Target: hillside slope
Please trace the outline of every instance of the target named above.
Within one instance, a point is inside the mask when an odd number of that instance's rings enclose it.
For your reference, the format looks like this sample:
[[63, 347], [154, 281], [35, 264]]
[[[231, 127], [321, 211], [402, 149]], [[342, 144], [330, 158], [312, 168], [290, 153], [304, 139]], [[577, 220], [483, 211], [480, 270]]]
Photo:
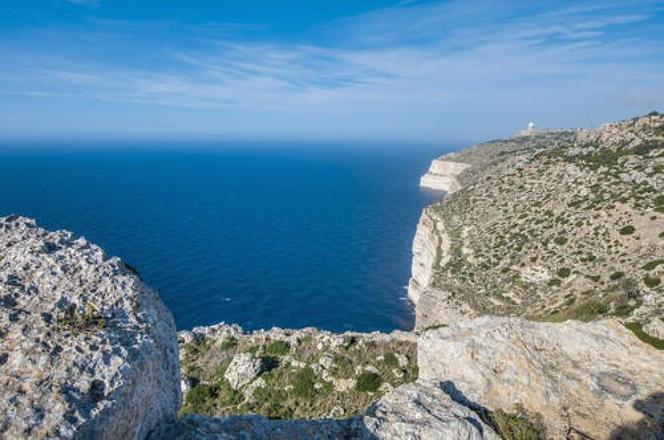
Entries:
[[662, 280], [664, 276], [664, 115], [652, 114], [588, 130], [555, 132], [486, 143], [440, 159], [464, 162], [473, 165], [458, 176], [461, 188], [425, 210], [416, 237], [410, 295], [417, 303], [417, 325], [418, 329], [452, 322], [462, 318], [487, 314], [522, 316], [535, 320], [561, 321], [569, 318], [588, 320], [610, 315], [625, 321], [640, 321], [653, 336], [663, 336], [664, 298]]

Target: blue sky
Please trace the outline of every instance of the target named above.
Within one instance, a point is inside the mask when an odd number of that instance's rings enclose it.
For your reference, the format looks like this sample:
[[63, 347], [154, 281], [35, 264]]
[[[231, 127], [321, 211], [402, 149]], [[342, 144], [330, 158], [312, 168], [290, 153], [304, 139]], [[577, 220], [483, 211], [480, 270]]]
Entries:
[[0, 17], [0, 140], [139, 139], [349, 140], [435, 142], [468, 142], [508, 135], [531, 120], [546, 127], [579, 127], [664, 109], [664, 4], [660, 1], [395, 1], [375, 0], [301, 1], [51, 0], [2, 1]]

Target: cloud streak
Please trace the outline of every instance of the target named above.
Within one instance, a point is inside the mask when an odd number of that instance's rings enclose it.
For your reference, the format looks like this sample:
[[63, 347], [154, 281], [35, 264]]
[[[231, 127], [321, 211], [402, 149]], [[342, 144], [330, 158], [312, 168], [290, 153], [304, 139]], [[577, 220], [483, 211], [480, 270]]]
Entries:
[[[644, 2], [639, 6], [619, 2], [603, 5], [585, 4], [557, 7], [534, 6], [526, 10], [487, 3], [451, 2], [429, 4], [409, 3], [334, 22], [318, 29], [318, 41], [298, 42], [246, 41], [210, 36], [208, 23], [183, 46], [176, 37], [165, 47], [147, 47], [156, 62], [149, 66], [117, 60], [97, 60], [83, 49], [65, 57], [35, 52], [10, 54], [12, 67], [0, 74], [0, 93], [48, 98], [67, 97], [79, 100], [209, 110], [222, 116], [231, 113], [253, 115], [257, 120], [274, 121], [255, 128], [257, 132], [310, 136], [303, 124], [321, 130], [321, 136], [337, 133], [358, 138], [363, 128], [375, 136], [430, 139], [453, 136], [458, 138], [501, 134], [518, 122], [536, 116], [552, 125], [594, 123], [601, 118], [642, 110], [644, 105], [664, 104], [661, 52], [664, 48], [661, 39], [647, 37], [657, 29], [658, 3]], [[131, 35], [125, 25], [119, 37], [112, 23], [85, 38], [121, 47]], [[220, 121], [218, 135], [243, 135]], [[466, 121], [471, 118], [487, 118], [484, 131]], [[178, 23], [167, 31], [178, 33]]]

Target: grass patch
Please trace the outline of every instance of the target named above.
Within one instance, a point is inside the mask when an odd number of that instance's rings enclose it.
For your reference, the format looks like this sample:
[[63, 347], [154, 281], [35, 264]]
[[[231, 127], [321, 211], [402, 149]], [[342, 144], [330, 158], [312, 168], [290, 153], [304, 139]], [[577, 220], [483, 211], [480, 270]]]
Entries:
[[557, 311], [547, 316], [543, 317], [543, 321], [557, 322], [561, 322], [572, 319], [588, 322], [608, 313], [609, 309], [608, 305], [592, 299], [585, 302], [576, 304], [562, 310]]
[[650, 345], [659, 350], [664, 350], [664, 340], [651, 336], [643, 331], [641, 323], [634, 322], [624, 324], [626, 328], [633, 332], [635, 336], [643, 342]]
[[281, 356], [286, 355], [290, 350], [290, 345], [288, 342], [280, 340], [275, 340], [269, 344], [266, 348], [266, 352], [270, 355]]
[[220, 348], [223, 352], [224, 351], [234, 348], [237, 346], [237, 341], [235, 338], [231, 337], [230, 338], [223, 340], [224, 341], [220, 344]]
[[396, 367], [398, 364], [398, 360], [395, 354], [391, 352], [387, 352], [389, 353], [384, 354], [384, 362], [386, 366], [391, 367]]
[[297, 372], [294, 378], [293, 388], [293, 392], [295, 396], [307, 399], [313, 398], [315, 394], [315, 388], [314, 388], [316, 376], [312, 368], [306, 367]]
[[356, 383], [355, 390], [362, 392], [376, 392], [379, 388], [382, 381], [379, 375], [374, 373], [368, 372], [362, 372], [358, 377]]
[[509, 414], [501, 410], [490, 413], [487, 417], [489, 424], [492, 425], [501, 438], [513, 440], [544, 440], [546, 437], [546, 430], [542, 421], [538, 418], [528, 416], [524, 414]]

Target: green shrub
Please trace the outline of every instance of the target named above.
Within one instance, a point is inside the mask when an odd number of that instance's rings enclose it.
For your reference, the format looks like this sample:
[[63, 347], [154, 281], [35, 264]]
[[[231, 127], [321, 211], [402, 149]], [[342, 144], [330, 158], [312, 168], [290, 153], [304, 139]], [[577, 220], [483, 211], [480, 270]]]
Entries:
[[555, 238], [554, 239], [554, 243], [561, 246], [566, 244], [568, 240], [566, 239], [568, 238], [560, 236]]
[[568, 268], [564, 267], [565, 268], [560, 268], [557, 272], [558, 277], [562, 278], [566, 278], [570, 276], [571, 272], [572, 271]]
[[628, 225], [623, 227], [619, 230], [619, 234], [622, 235], [630, 235], [634, 233], [635, 232], [635, 228], [631, 225]]
[[314, 389], [316, 375], [311, 367], [305, 367], [297, 372], [294, 379], [293, 388], [293, 392], [295, 396], [303, 398], [310, 399], [315, 396], [315, 387]]
[[561, 280], [558, 278], [553, 278], [548, 281], [547, 285], [551, 287], [560, 286], [561, 284]]
[[657, 287], [661, 282], [660, 278], [658, 277], [651, 277], [647, 274], [643, 279], [644, 283], [647, 287], [652, 288]]
[[226, 351], [224, 350], [228, 350], [237, 346], [237, 341], [235, 338], [231, 337], [227, 339], [224, 339], [220, 346], [220, 349]]
[[621, 271], [617, 271], [613, 273], [612, 273], [609, 278], [614, 281], [619, 279], [623, 278], [624, 274], [625, 273]]
[[355, 390], [362, 392], [374, 392], [378, 390], [381, 384], [381, 379], [379, 375], [374, 373], [368, 372], [362, 372], [358, 377], [356, 383]]
[[276, 340], [267, 345], [266, 352], [271, 355], [282, 356], [287, 354], [290, 350], [290, 345], [288, 342], [280, 340]]

